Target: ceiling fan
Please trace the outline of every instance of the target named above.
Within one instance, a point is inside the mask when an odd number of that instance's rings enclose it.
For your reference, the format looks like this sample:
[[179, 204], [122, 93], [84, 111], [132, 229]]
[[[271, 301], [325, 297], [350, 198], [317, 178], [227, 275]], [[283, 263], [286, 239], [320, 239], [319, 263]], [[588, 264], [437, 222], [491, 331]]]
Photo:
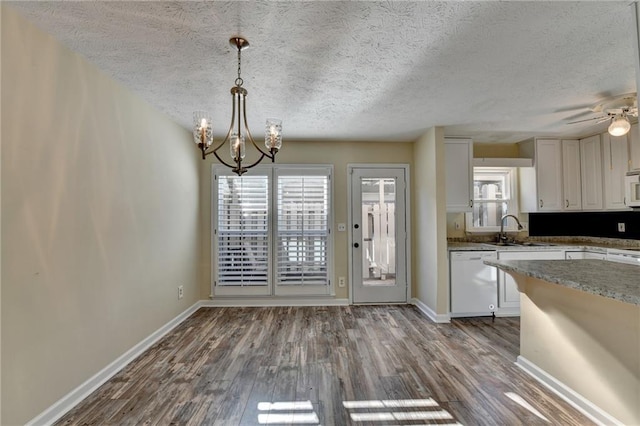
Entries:
[[633, 93], [626, 94], [610, 98], [595, 105], [589, 108], [594, 113], [599, 113], [599, 116], [587, 119], [570, 122], [566, 124], [573, 124], [592, 121], [596, 124], [611, 121], [607, 131], [614, 136], [621, 136], [627, 134], [631, 126], [629, 121], [629, 117], [638, 118], [637, 94]]

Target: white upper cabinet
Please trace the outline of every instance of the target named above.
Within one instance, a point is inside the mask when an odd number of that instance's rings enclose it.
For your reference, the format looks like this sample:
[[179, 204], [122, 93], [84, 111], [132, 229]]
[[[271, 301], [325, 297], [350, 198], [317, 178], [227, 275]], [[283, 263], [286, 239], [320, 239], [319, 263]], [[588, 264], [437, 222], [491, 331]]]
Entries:
[[448, 212], [470, 212], [472, 209], [472, 200], [473, 172], [472, 168], [473, 150], [473, 144], [471, 139], [459, 139], [445, 138], [446, 188], [446, 208]]
[[534, 163], [534, 168], [521, 168], [519, 172], [520, 182], [520, 202], [522, 212], [528, 212], [559, 211], [563, 210], [562, 152], [561, 141], [556, 139], [537, 139], [521, 143], [521, 150], [529, 154], [533, 153]]
[[580, 149], [580, 142], [577, 140], [562, 140], [562, 162], [563, 190], [564, 202], [563, 209], [567, 211], [582, 210], [581, 166]]
[[640, 169], [640, 135], [637, 122], [631, 126], [629, 133], [627, 134], [629, 143], [630, 162], [629, 167], [630, 170], [636, 169]]
[[603, 165], [602, 170], [604, 182], [604, 208], [610, 210], [627, 210], [625, 203], [625, 194], [624, 179], [625, 175], [628, 170], [629, 162], [627, 135], [617, 137], [604, 133], [602, 136]]
[[596, 135], [580, 140], [581, 173], [582, 181], [582, 210], [603, 210], [603, 198], [602, 191], [603, 185], [602, 170], [601, 140], [600, 135]]

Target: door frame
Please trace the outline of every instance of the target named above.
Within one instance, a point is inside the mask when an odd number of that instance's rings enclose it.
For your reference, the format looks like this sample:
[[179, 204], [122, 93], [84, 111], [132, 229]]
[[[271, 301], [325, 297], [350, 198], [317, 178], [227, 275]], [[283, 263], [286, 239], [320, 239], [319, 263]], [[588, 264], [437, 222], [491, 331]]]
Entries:
[[406, 277], [407, 281], [406, 290], [406, 303], [410, 303], [412, 296], [412, 276], [411, 261], [412, 253], [411, 249], [412, 245], [411, 240], [411, 204], [410, 165], [406, 163], [377, 163], [373, 164], [369, 163], [347, 163], [347, 214], [348, 252], [349, 304], [353, 305], [354, 286], [353, 275], [354, 275], [352, 245], [353, 247], [353, 239], [352, 230], [353, 226], [352, 209], [352, 178], [354, 169], [403, 169], [405, 177], [405, 218], [406, 236], [405, 240], [406, 266]]

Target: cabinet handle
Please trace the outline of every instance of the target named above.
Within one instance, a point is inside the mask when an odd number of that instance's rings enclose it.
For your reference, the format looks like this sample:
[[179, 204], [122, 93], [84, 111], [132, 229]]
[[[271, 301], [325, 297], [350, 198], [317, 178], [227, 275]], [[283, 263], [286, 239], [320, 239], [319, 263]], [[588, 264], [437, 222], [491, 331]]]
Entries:
[[566, 200], [566, 208], [569, 208], [569, 200]]
[[469, 207], [473, 208], [473, 200], [471, 200], [473, 199], [469, 200]]
[[539, 202], [540, 208], [544, 207], [543, 206], [543, 201], [541, 198]]

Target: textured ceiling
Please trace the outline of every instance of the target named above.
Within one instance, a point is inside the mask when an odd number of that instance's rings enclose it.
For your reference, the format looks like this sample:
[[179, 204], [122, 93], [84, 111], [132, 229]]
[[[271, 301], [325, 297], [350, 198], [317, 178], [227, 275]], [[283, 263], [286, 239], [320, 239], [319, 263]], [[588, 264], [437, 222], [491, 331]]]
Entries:
[[431, 126], [444, 126], [446, 135], [473, 136], [477, 141], [512, 142], [536, 135], [578, 135], [596, 131], [592, 124], [566, 125], [571, 119], [588, 118], [586, 107], [608, 96], [636, 91], [631, 9], [628, 2], [338, 2], [8, 2], [20, 14], [189, 129], [193, 110], [212, 111], [216, 136], [226, 133], [231, 113], [230, 89], [236, 77], [236, 53], [227, 40], [238, 34], [250, 40], [251, 48], [243, 52], [242, 74], [249, 96], [247, 105], [249, 121], [255, 135], [261, 134], [266, 117], [282, 118], [284, 139], [413, 141]]

